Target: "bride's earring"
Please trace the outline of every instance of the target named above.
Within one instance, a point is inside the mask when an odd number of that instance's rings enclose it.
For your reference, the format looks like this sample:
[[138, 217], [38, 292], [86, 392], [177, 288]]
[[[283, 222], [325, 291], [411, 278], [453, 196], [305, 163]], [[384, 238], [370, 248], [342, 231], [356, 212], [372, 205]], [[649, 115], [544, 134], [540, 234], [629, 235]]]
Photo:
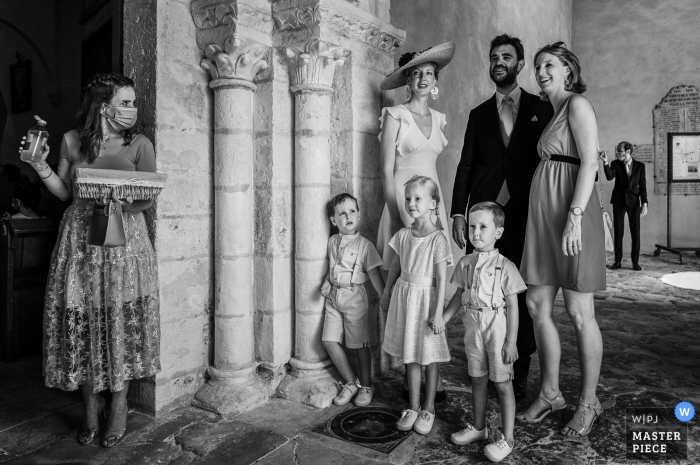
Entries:
[[409, 100], [411, 99], [412, 93], [411, 89], [407, 85], [406, 90], [406, 99]]
[[432, 88], [430, 92], [431, 96], [432, 99], [434, 100], [439, 98], [439, 90], [437, 86], [436, 86]]

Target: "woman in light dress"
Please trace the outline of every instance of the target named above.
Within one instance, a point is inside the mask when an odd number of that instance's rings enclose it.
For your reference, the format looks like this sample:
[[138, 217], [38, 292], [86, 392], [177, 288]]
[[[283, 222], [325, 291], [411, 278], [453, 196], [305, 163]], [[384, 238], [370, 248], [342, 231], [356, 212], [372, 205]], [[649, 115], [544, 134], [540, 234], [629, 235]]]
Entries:
[[[445, 43], [418, 53], [406, 53], [399, 59], [399, 67], [384, 79], [380, 87], [384, 91], [406, 86], [407, 101], [403, 104], [382, 108], [380, 142], [383, 189], [386, 201], [380, 222], [376, 247], [384, 262], [383, 269], [389, 270], [395, 252], [387, 245], [396, 232], [412, 225], [413, 220], [402, 207], [404, 202], [404, 184], [414, 176], [428, 176], [438, 184], [439, 197], [443, 199], [436, 168], [436, 160], [448, 143], [443, 133], [447, 121], [444, 114], [429, 108], [429, 98], [436, 99], [439, 93], [437, 85], [439, 72], [451, 61], [455, 51], [455, 43]], [[437, 212], [444, 229], [448, 223], [444, 204], [440, 203]], [[444, 401], [446, 395], [440, 378], [435, 401]], [[403, 397], [408, 401], [408, 387], [404, 378]], [[451, 253], [448, 259], [448, 266], [454, 264]], [[442, 232], [450, 243], [449, 234], [444, 230]]]

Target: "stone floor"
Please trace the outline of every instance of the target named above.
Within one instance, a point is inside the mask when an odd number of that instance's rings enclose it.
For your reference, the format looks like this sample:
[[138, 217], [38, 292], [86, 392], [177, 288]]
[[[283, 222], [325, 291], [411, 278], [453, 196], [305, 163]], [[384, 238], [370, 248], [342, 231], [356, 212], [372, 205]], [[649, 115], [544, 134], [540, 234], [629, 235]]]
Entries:
[[[447, 328], [454, 361], [441, 367], [448, 393], [448, 401], [437, 408], [437, 420], [432, 432], [424, 437], [414, 434], [388, 455], [314, 433], [309, 430], [348, 407], [320, 410], [278, 399], [232, 418], [223, 418], [191, 407], [181, 408], [154, 420], [132, 411], [129, 418], [129, 433], [120, 445], [110, 450], [95, 446], [81, 447], [74, 440], [81, 414], [78, 395], [43, 388], [37, 357], [10, 364], [0, 364], [0, 462], [23, 464], [196, 464], [323, 465], [395, 463], [418, 464], [456, 464], [489, 463], [481, 451], [486, 442], [461, 447], [450, 444], [449, 435], [471, 419], [470, 389], [462, 343], [463, 329], [460, 322]], [[597, 318], [603, 334], [605, 351], [598, 393], [606, 409], [588, 439], [566, 439], [557, 432], [572, 414], [577, 392], [578, 366], [574, 330], [565, 313], [561, 299], [557, 300], [556, 317], [562, 339], [562, 390], [570, 408], [552, 415], [539, 425], [516, 425], [516, 451], [503, 463], [518, 464], [611, 464], [636, 463], [625, 460], [625, 407], [672, 407], [682, 400], [700, 406], [700, 291], [672, 288], [659, 280], [666, 273], [700, 270], [700, 258], [687, 258], [682, 266], [674, 255], [664, 255], [642, 257], [643, 272], [633, 272], [626, 261], [624, 270], [608, 271], [608, 291], [595, 294]], [[377, 381], [376, 405], [400, 409], [401, 372], [390, 372]], [[700, 424], [697, 415], [689, 424], [688, 460], [674, 463], [700, 463]], [[488, 414], [492, 438], [501, 422], [496, 398], [490, 398]], [[539, 366], [534, 358], [528, 398], [518, 407], [525, 408], [537, 394]]]

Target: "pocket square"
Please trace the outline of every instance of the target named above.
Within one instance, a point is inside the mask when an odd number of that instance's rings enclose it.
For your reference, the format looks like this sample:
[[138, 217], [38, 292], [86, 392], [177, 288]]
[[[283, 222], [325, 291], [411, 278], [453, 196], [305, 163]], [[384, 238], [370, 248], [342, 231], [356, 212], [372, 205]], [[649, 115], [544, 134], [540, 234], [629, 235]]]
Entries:
[[530, 120], [534, 122], [538, 121], [538, 119], [536, 115]]

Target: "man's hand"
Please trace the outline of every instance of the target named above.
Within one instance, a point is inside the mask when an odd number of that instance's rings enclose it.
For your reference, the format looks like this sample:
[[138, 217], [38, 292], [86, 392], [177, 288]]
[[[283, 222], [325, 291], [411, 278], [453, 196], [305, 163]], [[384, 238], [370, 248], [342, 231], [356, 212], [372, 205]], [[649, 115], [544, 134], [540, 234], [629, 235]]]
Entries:
[[606, 151], [603, 150], [598, 152], [598, 155], [601, 160], [603, 160], [604, 164], [608, 164], [608, 161]]
[[504, 345], [502, 349], [503, 364], [510, 364], [515, 362], [519, 358], [515, 342], [509, 342], [507, 341]]
[[641, 215], [642, 217], [646, 215], [648, 213], [648, 209], [647, 204], [643, 204], [642, 207]]
[[464, 249], [466, 242], [466, 219], [462, 216], [456, 216], [453, 218], [452, 235], [453, 239], [460, 249]]

